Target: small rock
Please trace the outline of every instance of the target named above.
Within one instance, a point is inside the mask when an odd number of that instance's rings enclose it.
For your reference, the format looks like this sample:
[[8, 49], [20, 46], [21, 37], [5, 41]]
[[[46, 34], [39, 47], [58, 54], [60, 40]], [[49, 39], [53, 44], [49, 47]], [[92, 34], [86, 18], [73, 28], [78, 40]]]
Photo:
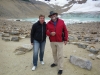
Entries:
[[30, 34], [28, 34], [27, 33], [26, 38], [30, 38]]
[[89, 60], [79, 57], [71, 55], [70, 58], [70, 62], [73, 64], [85, 69], [90, 70], [92, 69], [92, 64]]
[[0, 32], [0, 36], [4, 35], [3, 34], [3, 32]]
[[80, 44], [77, 42], [70, 42], [70, 44], [76, 45]]
[[100, 34], [97, 34], [97, 37], [100, 37]]
[[99, 59], [100, 59], [100, 55], [95, 56]]
[[67, 56], [63, 57], [66, 58], [67, 58]]
[[16, 36], [17, 37], [13, 37], [12, 36], [11, 41], [16, 41], [17, 43], [20, 39], [20, 38]]
[[26, 35], [20, 35], [19, 38], [22, 39], [26, 38]]
[[100, 37], [98, 40], [99, 44], [100, 42]]
[[79, 48], [83, 48], [83, 49], [87, 48], [88, 45], [87, 45], [83, 43], [79, 43], [78, 46]]
[[71, 42], [76, 40], [75, 39], [73, 36], [68, 36], [68, 40]]
[[92, 60], [96, 60], [94, 59], [96, 58], [94, 54], [89, 54], [89, 56]]
[[18, 21], [20, 21], [20, 19], [15, 20]]
[[10, 34], [13, 35], [19, 35], [20, 34], [19, 31], [11, 31]]

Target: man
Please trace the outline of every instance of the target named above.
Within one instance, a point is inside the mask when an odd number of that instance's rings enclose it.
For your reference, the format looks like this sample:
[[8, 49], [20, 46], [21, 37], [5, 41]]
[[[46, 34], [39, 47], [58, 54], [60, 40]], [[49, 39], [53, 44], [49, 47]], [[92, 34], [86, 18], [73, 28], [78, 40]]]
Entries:
[[[52, 66], [50, 67], [54, 67], [58, 65], [58, 74], [61, 75], [63, 71], [63, 40], [65, 45], [67, 44], [68, 34], [68, 32], [66, 28], [66, 26], [63, 20], [62, 20], [57, 17], [58, 15], [58, 13], [56, 13], [53, 11], [51, 11], [49, 16], [47, 16], [51, 18], [51, 19], [47, 24], [47, 28], [46, 33], [49, 37], [52, 50], [54, 61], [54, 63], [50, 65]], [[62, 37], [62, 36], [64, 32], [64, 37]]]
[[40, 59], [40, 63], [43, 64], [44, 64], [43, 59], [45, 46], [46, 40], [46, 29], [45, 16], [44, 15], [40, 15], [39, 17], [39, 21], [34, 24], [33, 25], [31, 31], [31, 43], [33, 46], [33, 63], [34, 67], [33, 65], [32, 70], [35, 70], [37, 66], [38, 56], [39, 48], [40, 50], [40, 54], [39, 55]]

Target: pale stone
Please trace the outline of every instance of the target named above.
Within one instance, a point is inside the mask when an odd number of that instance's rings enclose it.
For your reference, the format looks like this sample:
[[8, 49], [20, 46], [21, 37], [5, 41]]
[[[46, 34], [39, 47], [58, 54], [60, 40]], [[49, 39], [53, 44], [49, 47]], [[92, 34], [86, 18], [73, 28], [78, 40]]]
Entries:
[[[32, 50], [33, 46], [29, 44], [24, 44], [25, 45], [19, 46], [18, 48], [15, 49], [14, 53], [16, 54], [17, 53], [18, 55], [22, 53], [22, 54], [25, 54], [26, 52], [28, 52]], [[24, 52], [25, 52], [25, 53]]]
[[20, 38], [16, 36], [17, 37], [13, 37], [12, 36], [11, 41], [17, 41], [17, 43], [20, 39]]
[[70, 62], [73, 64], [85, 69], [90, 70], [92, 69], [92, 64], [89, 60], [79, 57], [71, 55], [70, 58]]
[[100, 55], [95, 56], [99, 59], [100, 59]]

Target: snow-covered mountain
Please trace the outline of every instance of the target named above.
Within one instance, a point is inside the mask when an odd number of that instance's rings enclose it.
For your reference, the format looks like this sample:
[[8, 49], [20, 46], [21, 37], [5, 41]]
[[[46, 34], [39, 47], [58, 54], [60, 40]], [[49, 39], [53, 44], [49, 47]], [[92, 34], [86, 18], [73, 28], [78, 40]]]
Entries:
[[60, 6], [64, 6], [66, 3], [67, 5], [70, 0], [69, 1], [67, 0], [62, 0], [64, 1], [60, 0], [37, 0], [35, 1], [40, 1], [46, 3], [50, 5], [51, 4]]
[[100, 0], [96, 1], [92, 0], [87, 0], [87, 2], [82, 4], [74, 4], [72, 8], [71, 9], [67, 11], [67, 13], [72, 12], [100, 12]]
[[52, 5], [56, 5], [62, 7], [62, 9], [68, 9], [66, 8], [70, 7], [68, 11], [62, 13], [66, 13], [77, 12], [100, 12], [100, 0], [35, 0], [37, 1], [41, 1], [45, 3], [46, 3], [51, 6]]

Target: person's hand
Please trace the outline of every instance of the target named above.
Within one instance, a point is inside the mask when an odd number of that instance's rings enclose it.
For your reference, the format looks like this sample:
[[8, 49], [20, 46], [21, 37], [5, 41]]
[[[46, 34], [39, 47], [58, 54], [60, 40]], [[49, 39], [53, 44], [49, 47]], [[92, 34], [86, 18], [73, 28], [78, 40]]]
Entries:
[[33, 43], [30, 44], [33, 45]]
[[54, 32], [49, 33], [52, 35], [50, 36], [55, 36], [56, 33]]
[[67, 43], [67, 41], [64, 41], [65, 46]]

